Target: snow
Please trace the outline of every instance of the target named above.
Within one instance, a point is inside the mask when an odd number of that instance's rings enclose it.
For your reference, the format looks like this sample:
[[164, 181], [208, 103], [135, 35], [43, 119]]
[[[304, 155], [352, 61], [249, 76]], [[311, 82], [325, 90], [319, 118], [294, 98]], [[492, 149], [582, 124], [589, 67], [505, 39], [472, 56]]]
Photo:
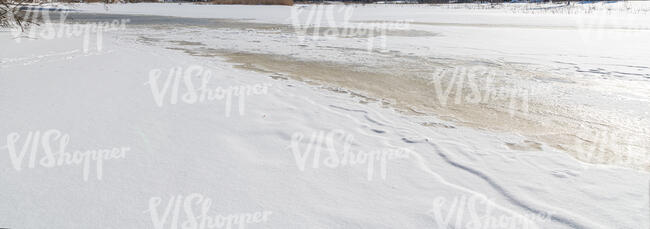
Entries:
[[[105, 30], [101, 37], [63, 36], [50, 39], [22, 37], [18, 42], [11, 32], [0, 32], [3, 51], [0, 55], [0, 157], [2, 172], [0, 179], [0, 228], [156, 228], [173, 228], [174, 206], [179, 206], [177, 223], [189, 222], [185, 211], [186, 204], [197, 214], [210, 202], [206, 219], [223, 222], [222, 228], [343, 228], [524, 228], [522, 216], [539, 228], [650, 228], [649, 183], [647, 171], [627, 164], [592, 165], [575, 159], [570, 152], [552, 144], [562, 140], [534, 136], [538, 132], [565, 131], [561, 125], [543, 123], [558, 116], [569, 115], [577, 121], [555, 121], [589, 130], [590, 122], [607, 122], [612, 128], [630, 131], [629, 138], [648, 136], [649, 55], [646, 2], [602, 4], [599, 8], [620, 9], [604, 17], [627, 19], [598, 21], [592, 14], [578, 14], [581, 5], [564, 13], [524, 10], [534, 4], [509, 4], [497, 9], [483, 9], [470, 3], [456, 9], [442, 6], [380, 5], [355, 6], [352, 22], [408, 20], [409, 30], [426, 31], [425, 35], [388, 36], [384, 48], [378, 38], [368, 52], [368, 37], [325, 39], [306, 36], [301, 42], [298, 34], [277, 25], [291, 25], [291, 6], [214, 6], [183, 4], [118, 4], [105, 7], [100, 4], [75, 5], [77, 11], [128, 15], [127, 30]], [[418, 103], [420, 97], [399, 97], [427, 115], [405, 112], [399, 104], [376, 102], [372, 97], [391, 96], [390, 91], [417, 90], [413, 85], [394, 81], [367, 80], [360, 83], [344, 78], [319, 77], [343, 66], [362, 66], [352, 70], [373, 73], [367, 77], [432, 70], [427, 65], [492, 66], [496, 63], [531, 74], [523, 78], [511, 77], [535, 88], [531, 95], [531, 117], [542, 127], [557, 127], [553, 130], [503, 125], [493, 129], [475, 124], [471, 116], [446, 117], [460, 114], [444, 109], [432, 114]], [[31, 152], [28, 137], [49, 132], [53, 149], [66, 145], [65, 152], [123, 149], [123, 154], [106, 160], [92, 159], [85, 171], [84, 163], [47, 164], [46, 145]], [[389, 159], [352, 164], [333, 161], [330, 149], [343, 152], [347, 146], [354, 156], [394, 155]], [[209, 75], [211, 79], [204, 85], [215, 93], [213, 99], [185, 99], [187, 79], [198, 85]], [[144, 15], [240, 20], [244, 21], [191, 21], [181, 18], [163, 19], [187, 25], [174, 27], [152, 26], [148, 20], [164, 20]], [[180, 82], [170, 78], [178, 68], [196, 73]], [[623, 146], [647, 153], [648, 141]], [[322, 135], [320, 158], [315, 157], [317, 137]], [[540, 114], [532, 113], [550, 105], [557, 109]], [[504, 219], [513, 223], [511, 227], [493, 222]], [[625, 14], [626, 3], [638, 11]], [[279, 58], [287, 65], [283, 67], [272, 61]], [[312, 71], [291, 68], [302, 64]], [[202, 228], [188, 223], [184, 228]], [[14, 145], [10, 136], [19, 136]], [[237, 56], [232, 51], [251, 54]], [[26, 148], [24, 158], [16, 158]], [[60, 142], [67, 134], [69, 143]]]

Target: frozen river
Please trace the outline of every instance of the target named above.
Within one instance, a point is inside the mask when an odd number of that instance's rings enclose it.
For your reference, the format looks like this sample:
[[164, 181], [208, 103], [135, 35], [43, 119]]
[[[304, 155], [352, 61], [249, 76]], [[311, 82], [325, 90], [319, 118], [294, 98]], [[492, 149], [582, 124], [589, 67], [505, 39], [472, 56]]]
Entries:
[[[649, 174], [650, 164], [650, 52], [649, 3], [631, 3], [555, 5], [550, 4], [365, 5], [225, 6], [182, 4], [80, 4], [58, 24], [61, 14], [49, 12], [51, 20], [30, 33], [0, 32], [4, 52], [0, 53], [0, 121], [0, 130], [3, 173], [0, 185], [7, 188], [0, 196], [0, 223], [1, 228], [68, 228], [72, 227], [171, 228], [185, 223], [185, 228], [445, 228], [649, 228], [650, 222]], [[65, 151], [112, 148], [116, 155], [103, 162], [74, 162], [74, 156], [61, 164], [47, 162]]]

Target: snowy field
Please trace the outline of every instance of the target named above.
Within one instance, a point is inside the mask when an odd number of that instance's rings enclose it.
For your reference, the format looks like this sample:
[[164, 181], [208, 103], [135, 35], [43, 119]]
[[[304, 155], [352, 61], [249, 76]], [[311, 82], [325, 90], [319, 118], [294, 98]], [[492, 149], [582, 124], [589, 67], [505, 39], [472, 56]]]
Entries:
[[0, 31], [0, 187], [0, 228], [483, 228], [650, 228], [650, 2], [620, 2], [616, 3], [571, 4], [342, 5], [244, 6], [177, 4], [81, 4], [56, 6], [75, 10], [67, 14], [47, 11], [50, 21], [25, 32]]

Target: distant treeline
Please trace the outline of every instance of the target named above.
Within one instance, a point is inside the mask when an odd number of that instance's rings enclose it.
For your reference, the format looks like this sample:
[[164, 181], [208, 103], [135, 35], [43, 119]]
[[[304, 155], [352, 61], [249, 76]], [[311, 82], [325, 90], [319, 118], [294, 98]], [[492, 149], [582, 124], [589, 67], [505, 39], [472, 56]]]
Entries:
[[55, 2], [68, 2], [91, 3], [130, 3], [153, 2], [189, 2], [207, 4], [229, 4], [252, 5], [293, 5], [293, 0], [59, 0]]
[[[375, 3], [380, 2], [385, 3], [420, 4], [438, 4], [461, 3], [501, 3], [514, 2], [511, 0], [59, 0], [56, 2], [98, 2], [115, 3], [119, 2], [126, 3], [149, 2], [192, 2], [210, 4], [235, 4], [258, 5], [293, 5], [294, 3], [313, 4], [332, 2], [357, 3]], [[584, 0], [513, 0], [519, 2], [584, 2]], [[612, 1], [610, 0], [594, 0], [589, 2], [606, 1]]]
[[[296, 3], [315, 3], [334, 2], [357, 3], [375, 3], [379, 2], [386, 3], [411, 3], [416, 4], [420, 3], [427, 4], [437, 4], [460, 3], [504, 3], [513, 2], [513, 0], [333, 0], [295, 0]], [[514, 2], [585, 2], [585, 0], [514, 0]], [[588, 2], [610, 1], [612, 0], [592, 0]]]

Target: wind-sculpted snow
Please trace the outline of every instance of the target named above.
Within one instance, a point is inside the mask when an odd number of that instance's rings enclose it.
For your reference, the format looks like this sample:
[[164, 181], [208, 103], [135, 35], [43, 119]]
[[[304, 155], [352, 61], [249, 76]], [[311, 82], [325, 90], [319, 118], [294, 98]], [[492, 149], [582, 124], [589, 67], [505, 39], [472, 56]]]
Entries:
[[[585, 26], [580, 23], [561, 26], [554, 25], [556, 18], [546, 23], [510, 24], [483, 22], [481, 30], [487, 34], [498, 34], [503, 29], [513, 29], [536, 36], [547, 36], [552, 33], [559, 36], [580, 37], [569, 49], [583, 48], [574, 53], [560, 54], [566, 50], [561, 47], [538, 47], [540, 43], [534, 43], [525, 51], [516, 50], [511, 43], [521, 41], [515, 37], [500, 37], [486, 47], [482, 39], [466, 39], [474, 35], [474, 29], [463, 28], [474, 24], [454, 23], [411, 22], [434, 27], [411, 27], [401, 33], [394, 32], [384, 34], [387, 47], [365, 46], [370, 41], [363, 37], [324, 36], [331, 27], [322, 27], [316, 35], [304, 37], [286, 25], [225, 19], [176, 18], [156, 16], [134, 16], [131, 21], [139, 25], [133, 35], [143, 42], [181, 51], [194, 56], [222, 57], [244, 69], [281, 74], [300, 80], [317, 81], [337, 90], [342, 88], [369, 101], [381, 101], [401, 110], [440, 117], [474, 127], [511, 131], [527, 136], [533, 142], [544, 142], [553, 147], [567, 151], [576, 158], [589, 163], [608, 164], [643, 170], [650, 168], [648, 136], [650, 123], [641, 117], [648, 111], [647, 88], [650, 83], [644, 76], [650, 74], [641, 64], [645, 47], [640, 39], [649, 32], [642, 29], [629, 33], [621, 29], [639, 21], [623, 21], [619, 28]], [[632, 39], [624, 43], [616, 42], [620, 49], [608, 49], [607, 53], [597, 53], [591, 45], [608, 45], [620, 38]], [[635, 44], [636, 52], [619, 53]], [[604, 29], [622, 33], [588, 33]], [[113, 20], [127, 15], [101, 16]], [[196, 34], [188, 31], [202, 28], [203, 33]], [[604, 90], [616, 92], [614, 96], [602, 93]], [[430, 40], [452, 45], [438, 46]], [[611, 62], [594, 66], [593, 61]], [[186, 29], [176, 25], [190, 25]], [[621, 114], [620, 109], [630, 111]], [[433, 49], [437, 52], [422, 52]], [[509, 39], [509, 43], [499, 43]], [[216, 36], [224, 39], [212, 39]], [[156, 29], [149, 28], [154, 24]], [[583, 40], [590, 37], [594, 40]]]
[[[479, 177], [489, 184], [493, 188], [499, 193], [505, 197], [508, 201], [517, 206], [527, 211], [532, 212], [536, 214], [549, 214], [549, 211], [542, 211], [521, 201], [511, 193], [505, 190], [492, 179], [487, 175], [470, 167], [464, 166], [449, 159], [449, 157], [437, 147], [434, 144], [430, 143], [434, 148], [440, 157], [453, 166], [475, 175]], [[557, 212], [553, 212], [550, 217], [552, 220], [573, 228], [590, 228], [594, 226], [586, 227], [565, 216], [557, 215], [556, 216]]]
[[[78, 23], [131, 19], [124, 30], [108, 31], [102, 36], [101, 49], [84, 50], [84, 36], [65, 36], [50, 38], [22, 36], [19, 43], [10, 32], [0, 32], [3, 50], [0, 54], [0, 160], [3, 169], [0, 179], [0, 227], [15, 228], [250, 228], [645, 228], [650, 227], [647, 162], [648, 137], [648, 62], [647, 31], [639, 25], [647, 19], [641, 9], [628, 17], [612, 5], [612, 14], [629, 20], [599, 22], [592, 17], [574, 18], [585, 7], [530, 9], [534, 5], [504, 6], [498, 9], [482, 9], [484, 5], [422, 6], [354, 6], [352, 18], [335, 17], [301, 40], [291, 24], [291, 7], [269, 6], [205, 6], [185, 4], [129, 4], [108, 6], [80, 5], [77, 10], [101, 14], [77, 14]], [[92, 166], [48, 166], [49, 153], [87, 159]], [[385, 36], [339, 36], [345, 23], [380, 23], [349, 27], [358, 32], [386, 28]], [[71, 136], [70, 144], [58, 144], [47, 138], [32, 141], [29, 133], [42, 133], [53, 130]], [[94, 151], [122, 147], [129, 150], [117, 160], [92, 160]], [[313, 17], [308, 25], [330, 9], [299, 5], [302, 17]], [[414, 22], [406, 29], [380, 25], [389, 22]], [[333, 14], [351, 9], [334, 5]], [[97, 172], [101, 179], [83, 179]]]

